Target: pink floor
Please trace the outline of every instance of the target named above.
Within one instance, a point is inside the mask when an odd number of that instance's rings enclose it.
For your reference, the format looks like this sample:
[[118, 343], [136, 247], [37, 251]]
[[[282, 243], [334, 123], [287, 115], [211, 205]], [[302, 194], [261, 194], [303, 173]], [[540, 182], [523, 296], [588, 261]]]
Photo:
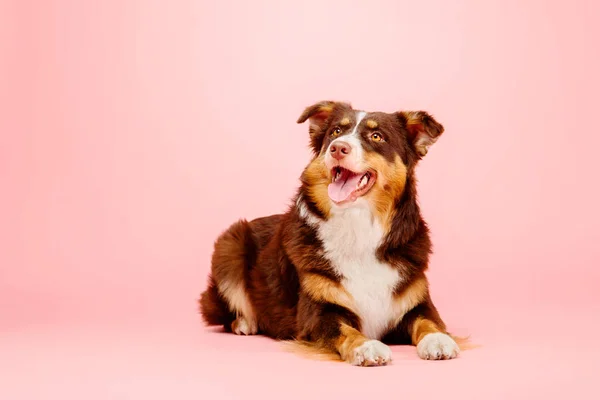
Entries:
[[279, 344], [262, 337], [241, 337], [205, 329], [191, 319], [170, 324], [102, 325], [31, 326], [2, 335], [0, 343], [0, 399], [241, 399], [253, 398], [270, 399], [342, 398], [349, 399], [382, 398], [454, 398], [467, 399], [598, 398], [596, 382], [599, 372], [600, 347], [598, 343], [600, 324], [584, 315], [548, 310], [544, 314], [539, 309], [537, 315], [498, 315], [507, 331], [494, 333], [494, 323], [479, 321], [475, 340], [481, 347], [467, 351], [454, 361], [429, 362], [418, 359], [412, 347], [394, 347], [393, 365], [377, 368], [361, 368], [343, 364], [304, 359], [282, 350]]

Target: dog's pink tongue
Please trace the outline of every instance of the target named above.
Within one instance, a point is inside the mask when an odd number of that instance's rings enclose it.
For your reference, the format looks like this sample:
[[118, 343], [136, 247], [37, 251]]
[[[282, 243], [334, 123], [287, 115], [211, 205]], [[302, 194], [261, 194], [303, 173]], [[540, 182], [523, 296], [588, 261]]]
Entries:
[[334, 201], [339, 203], [344, 201], [348, 199], [356, 188], [361, 177], [361, 175], [357, 174], [353, 174], [347, 173], [346, 176], [342, 176], [336, 181], [332, 183], [328, 186], [328, 193], [330, 198]]

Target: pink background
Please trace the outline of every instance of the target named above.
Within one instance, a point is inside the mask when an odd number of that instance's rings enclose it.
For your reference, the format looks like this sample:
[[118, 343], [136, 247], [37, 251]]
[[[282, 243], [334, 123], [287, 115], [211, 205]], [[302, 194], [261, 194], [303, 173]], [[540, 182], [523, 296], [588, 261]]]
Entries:
[[[593, 398], [599, 369], [600, 335], [599, 157], [600, 135], [597, 122], [600, 61], [597, 1], [314, 1], [102, 1], [0, 2], [0, 397], [4, 399], [94, 398], [261, 399], [290, 398], [440, 398]], [[435, 300], [451, 330], [483, 345], [448, 363], [419, 361], [412, 347], [395, 347], [392, 367], [367, 369], [300, 359], [264, 337], [241, 338], [202, 328], [194, 302], [205, 285], [214, 237], [239, 217], [249, 218], [284, 211], [308, 160], [307, 127], [294, 124], [304, 107], [323, 98], [345, 100], [367, 110], [424, 109], [433, 113], [447, 130], [419, 167], [421, 205], [432, 230], [436, 250], [429, 275]]]

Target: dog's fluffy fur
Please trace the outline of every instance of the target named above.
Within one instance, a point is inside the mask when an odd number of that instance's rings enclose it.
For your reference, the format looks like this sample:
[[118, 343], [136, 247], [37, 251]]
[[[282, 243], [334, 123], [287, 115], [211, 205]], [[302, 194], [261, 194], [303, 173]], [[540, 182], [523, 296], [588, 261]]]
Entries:
[[324, 101], [308, 107], [298, 119], [298, 123], [309, 121], [310, 145], [315, 155], [301, 175], [301, 184], [288, 213], [234, 223], [215, 243], [208, 289], [200, 296], [200, 311], [207, 325], [221, 325], [228, 331], [243, 335], [262, 334], [281, 340], [293, 340], [322, 354], [332, 354], [354, 365], [383, 365], [391, 362], [391, 352], [387, 344], [413, 344], [422, 359], [450, 359], [459, 355], [459, 347], [449, 334], [430, 297], [425, 273], [431, 250], [429, 231], [421, 215], [417, 200], [415, 166], [445, 129], [424, 111], [387, 113], [356, 111], [347, 103]]

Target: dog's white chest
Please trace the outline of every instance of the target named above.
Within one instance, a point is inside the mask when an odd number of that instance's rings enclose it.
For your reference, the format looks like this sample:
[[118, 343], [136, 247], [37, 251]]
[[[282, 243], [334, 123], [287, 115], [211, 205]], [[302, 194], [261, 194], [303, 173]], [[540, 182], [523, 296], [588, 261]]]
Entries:
[[383, 231], [380, 225], [376, 222], [368, 208], [351, 208], [336, 211], [326, 223], [320, 224], [318, 231], [324, 246], [325, 255], [339, 274], [343, 276], [342, 283], [346, 290], [353, 296], [355, 303], [355, 308], [361, 320], [362, 332], [365, 336], [374, 339], [380, 339], [395, 318], [393, 308], [394, 300], [393, 291], [400, 280], [400, 276], [397, 270], [386, 264], [379, 261], [375, 254], [383, 236]]

